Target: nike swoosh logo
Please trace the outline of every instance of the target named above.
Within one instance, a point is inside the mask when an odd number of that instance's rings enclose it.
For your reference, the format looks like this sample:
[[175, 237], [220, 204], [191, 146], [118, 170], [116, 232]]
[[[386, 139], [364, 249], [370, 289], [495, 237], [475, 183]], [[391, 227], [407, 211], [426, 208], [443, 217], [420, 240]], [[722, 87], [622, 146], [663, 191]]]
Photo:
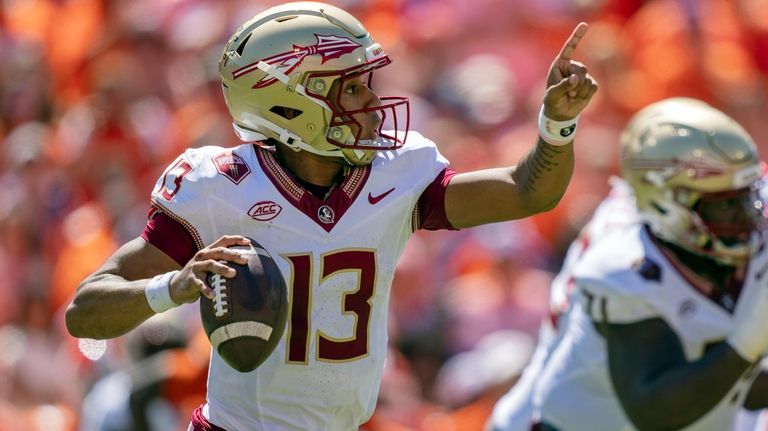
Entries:
[[377, 196], [373, 197], [369, 191], [368, 198], [368, 200], [370, 204], [374, 205], [380, 201], [384, 198], [389, 194], [395, 190], [395, 188], [393, 187], [387, 191]]

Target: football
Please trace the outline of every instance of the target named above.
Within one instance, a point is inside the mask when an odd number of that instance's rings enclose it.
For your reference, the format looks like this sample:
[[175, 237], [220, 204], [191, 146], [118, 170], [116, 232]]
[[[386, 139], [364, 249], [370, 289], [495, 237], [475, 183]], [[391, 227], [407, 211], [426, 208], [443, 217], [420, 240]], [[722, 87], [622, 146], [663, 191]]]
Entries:
[[205, 279], [214, 292], [214, 300], [200, 296], [200, 313], [203, 326], [212, 346], [226, 363], [236, 370], [242, 372], [252, 371], [264, 362], [275, 349], [285, 329], [288, 304], [286, 284], [276, 263], [265, 249], [251, 238], [250, 246], [236, 246], [232, 248], [241, 250], [248, 258], [247, 264], [224, 262], [236, 270], [236, 277], [226, 278], [210, 272]]

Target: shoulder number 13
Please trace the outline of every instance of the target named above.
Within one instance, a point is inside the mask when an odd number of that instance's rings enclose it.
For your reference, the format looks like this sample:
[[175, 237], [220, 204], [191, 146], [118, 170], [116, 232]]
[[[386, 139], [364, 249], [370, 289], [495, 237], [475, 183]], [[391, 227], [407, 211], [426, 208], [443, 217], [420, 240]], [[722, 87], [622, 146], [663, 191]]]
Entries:
[[[317, 359], [329, 362], [354, 360], [366, 356], [368, 352], [368, 333], [371, 311], [371, 299], [375, 290], [376, 268], [376, 259], [375, 252], [371, 250], [350, 249], [331, 252], [321, 256], [321, 270], [319, 288], [322, 288], [323, 282], [339, 273], [350, 272], [357, 274], [357, 289], [343, 294], [341, 308], [342, 314], [355, 316], [354, 332], [348, 337], [343, 339], [334, 338], [317, 329], [316, 341]], [[312, 254], [284, 255], [291, 265], [291, 278], [290, 285], [291, 302], [287, 352], [287, 362], [292, 363], [307, 363], [310, 337], [312, 300]]]

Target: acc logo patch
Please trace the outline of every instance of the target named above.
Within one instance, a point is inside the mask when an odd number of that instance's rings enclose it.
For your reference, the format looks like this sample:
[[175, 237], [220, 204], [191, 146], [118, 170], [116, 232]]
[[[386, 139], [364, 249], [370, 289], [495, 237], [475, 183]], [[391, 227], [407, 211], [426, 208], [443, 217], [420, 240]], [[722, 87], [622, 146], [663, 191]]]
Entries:
[[251, 171], [249, 167], [241, 157], [231, 152], [227, 152], [212, 159], [219, 173], [225, 176], [235, 184], [239, 184]]
[[249, 209], [248, 214], [251, 218], [260, 221], [268, 221], [274, 219], [282, 210], [281, 206], [276, 203], [272, 201], [260, 201], [255, 204]]

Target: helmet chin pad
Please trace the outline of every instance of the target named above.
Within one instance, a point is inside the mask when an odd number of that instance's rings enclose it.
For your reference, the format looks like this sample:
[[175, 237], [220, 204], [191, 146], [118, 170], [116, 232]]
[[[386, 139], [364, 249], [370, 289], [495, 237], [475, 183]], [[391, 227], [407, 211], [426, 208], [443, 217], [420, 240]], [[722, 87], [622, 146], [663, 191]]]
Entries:
[[371, 164], [376, 155], [376, 151], [371, 150], [367, 150], [353, 149], [346, 148], [341, 150], [342, 153], [346, 161], [351, 164], [357, 166], [362, 166]]

